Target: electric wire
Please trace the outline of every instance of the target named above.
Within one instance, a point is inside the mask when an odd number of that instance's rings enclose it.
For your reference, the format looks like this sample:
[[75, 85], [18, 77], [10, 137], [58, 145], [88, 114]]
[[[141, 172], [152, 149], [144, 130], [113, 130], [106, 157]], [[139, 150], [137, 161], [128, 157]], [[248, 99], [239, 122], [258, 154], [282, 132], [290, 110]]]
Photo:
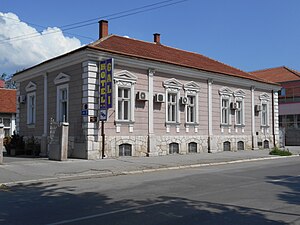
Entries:
[[[177, 1], [171, 0], [166, 0], [168, 1], [164, 1], [132, 9], [112, 14], [97, 18], [84, 21], [66, 25], [59, 27], [58, 26], [59, 30], [51, 31], [47, 33], [43, 33], [37, 32], [21, 36], [16, 36], [11, 38], [0, 40], [0, 44], [8, 43], [9, 42], [23, 40], [36, 37], [43, 36], [60, 32], [63, 32], [68, 33], [64, 31], [75, 29], [92, 25], [99, 22], [98, 21], [89, 23], [87, 23], [87, 22], [100, 19], [101, 18], [109, 20], [113, 20], [138, 14], [166, 7], [184, 2], [189, 0], [181, 0]], [[35, 26], [43, 27], [45, 26], [38, 25], [36, 23]], [[63, 27], [68, 27], [64, 29], [59, 29]], [[133, 12], [131, 13], [123, 14], [127, 12]], [[34, 25], [33, 23], [27, 23], [30, 24]], [[9, 18], [15, 20], [17, 19]], [[71, 34], [75, 36], [77, 35], [73, 34]], [[78, 24], [82, 24], [83, 25], [78, 25]], [[163, 4], [166, 3], [168, 4]], [[78, 26], [73, 26], [76, 25]]]

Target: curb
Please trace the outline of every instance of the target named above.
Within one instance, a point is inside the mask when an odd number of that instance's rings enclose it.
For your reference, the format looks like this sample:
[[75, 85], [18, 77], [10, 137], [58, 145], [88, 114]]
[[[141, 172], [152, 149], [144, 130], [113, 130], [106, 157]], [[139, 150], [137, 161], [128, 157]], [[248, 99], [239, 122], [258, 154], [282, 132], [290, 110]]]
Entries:
[[106, 172], [94, 174], [76, 175], [62, 176], [56, 177], [42, 178], [29, 180], [0, 183], [0, 192], [3, 187], [10, 187], [20, 185], [29, 184], [46, 183], [57, 182], [77, 180], [85, 179], [110, 177], [124, 175], [131, 175], [147, 173], [155, 172], [159, 172], [173, 170], [195, 168], [224, 165], [230, 164], [234, 164], [246, 162], [251, 162], [268, 160], [272, 160], [288, 158], [292, 158], [299, 157], [300, 155], [293, 155], [289, 156], [275, 156], [259, 158], [245, 159], [241, 159], [237, 160], [220, 162], [210, 163], [203, 163], [186, 165], [174, 166], [165, 167], [149, 169], [145, 169], [129, 171], [119, 172]]

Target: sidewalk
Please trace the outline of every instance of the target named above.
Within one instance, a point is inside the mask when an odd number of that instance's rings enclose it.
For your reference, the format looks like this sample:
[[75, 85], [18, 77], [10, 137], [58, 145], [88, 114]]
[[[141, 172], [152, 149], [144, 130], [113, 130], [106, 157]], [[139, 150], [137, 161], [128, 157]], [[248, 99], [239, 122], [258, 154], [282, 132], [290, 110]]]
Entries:
[[[4, 164], [0, 166], [0, 184], [8, 185], [36, 183], [37, 182], [56, 182], [62, 180], [85, 179], [95, 177], [103, 177], [119, 175], [142, 173], [167, 170], [172, 169], [190, 168], [214, 165], [219, 165], [231, 163], [238, 163], [250, 161], [254, 161], [272, 159], [282, 158], [284, 157], [273, 156], [269, 155], [269, 150], [261, 150], [251, 151], [247, 151], [211, 153], [206, 153], [182, 155], [171, 155], [155, 157], [122, 157], [115, 159], [83, 160], [77, 159], [69, 159], [63, 162], [57, 161], [51, 161], [45, 158], [22, 158], [4, 157]], [[299, 156], [300, 151], [300, 147], [290, 148], [290, 151], [294, 153], [294, 157]]]

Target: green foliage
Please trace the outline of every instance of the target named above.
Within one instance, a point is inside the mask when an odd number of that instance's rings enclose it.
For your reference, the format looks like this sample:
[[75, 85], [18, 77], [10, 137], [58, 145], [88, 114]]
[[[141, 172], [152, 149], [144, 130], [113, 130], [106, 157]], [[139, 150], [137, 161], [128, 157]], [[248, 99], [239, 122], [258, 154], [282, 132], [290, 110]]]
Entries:
[[272, 148], [274, 149], [268, 154], [272, 155], [287, 156], [289, 156], [293, 154], [287, 150], [282, 150], [277, 147]]
[[16, 89], [16, 84], [13, 80], [12, 82], [12, 75], [7, 75], [6, 73], [2, 73], [2, 75], [0, 75], [0, 80], [4, 80], [5, 82], [5, 88], [12, 89]]

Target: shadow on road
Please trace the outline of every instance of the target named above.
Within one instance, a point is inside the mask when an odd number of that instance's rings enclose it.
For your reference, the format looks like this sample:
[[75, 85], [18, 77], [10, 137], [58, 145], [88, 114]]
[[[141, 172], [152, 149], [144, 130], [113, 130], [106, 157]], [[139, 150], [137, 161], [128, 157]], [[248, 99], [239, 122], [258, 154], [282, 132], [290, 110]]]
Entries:
[[240, 224], [268, 224], [277, 225], [285, 223], [268, 219], [263, 212], [252, 208], [242, 207], [231, 205], [219, 204], [202, 201], [196, 201], [188, 199], [169, 196], [162, 196], [157, 198], [151, 199], [134, 200], [130, 199], [116, 200], [102, 193], [89, 192], [85, 189], [84, 193], [80, 193], [73, 187], [59, 187], [55, 184], [43, 184], [39, 183], [34, 185], [22, 185], [11, 188], [2, 187], [0, 191], [0, 224], [6, 225], [11, 224], [83, 224], [128, 225], [141, 224], [145, 225], [170, 224], [174, 225], [179, 224], [187, 224], [192, 225], [205, 224], [221, 224], [225, 225]]
[[289, 190], [279, 194], [278, 197], [281, 200], [286, 202], [290, 204], [293, 204], [300, 205], [300, 176], [270, 176], [266, 178], [269, 180], [268, 182], [273, 184], [283, 186], [289, 188]]

